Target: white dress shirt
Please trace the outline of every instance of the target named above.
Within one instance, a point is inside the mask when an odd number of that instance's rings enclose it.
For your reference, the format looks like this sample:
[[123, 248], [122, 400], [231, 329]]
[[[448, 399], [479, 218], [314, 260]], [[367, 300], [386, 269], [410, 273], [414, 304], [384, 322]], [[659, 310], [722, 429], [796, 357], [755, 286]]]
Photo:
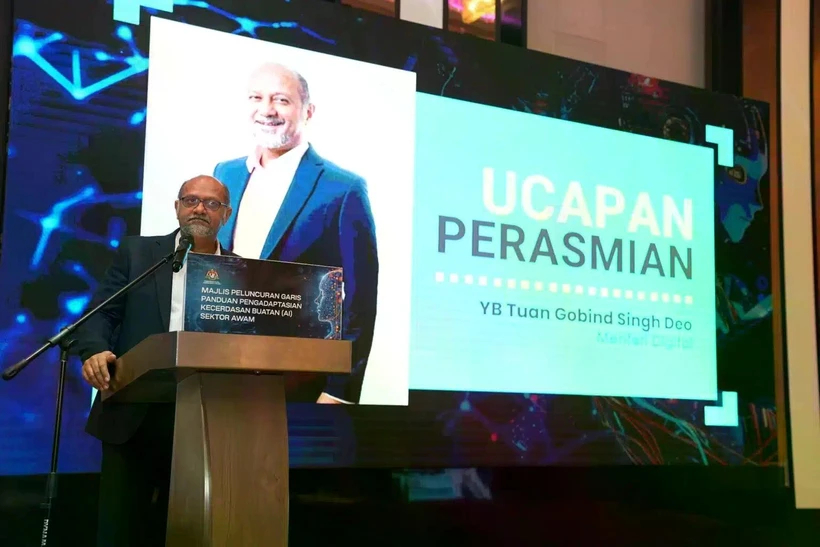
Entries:
[[[248, 156], [246, 164], [250, 177], [236, 212], [236, 219], [233, 242], [233, 252], [242, 257], [256, 259], [268, 259], [261, 255], [268, 234], [279, 212], [297, 171], [301, 161], [309, 146], [306, 141], [276, 159], [268, 162], [263, 168], [261, 164], [261, 154], [257, 151]], [[352, 403], [324, 393], [327, 397], [344, 404]]]
[[232, 250], [241, 257], [256, 259], [266, 259], [261, 254], [270, 229], [274, 222], [294, 178], [301, 160], [308, 148], [308, 143], [302, 143], [262, 167], [259, 153], [248, 155], [247, 164], [250, 177], [236, 212], [236, 220]]
[[[172, 274], [171, 308], [170, 313], [169, 328], [169, 332], [183, 331], [185, 297], [186, 285], [185, 280], [187, 269], [187, 260], [185, 260], [180, 271]], [[174, 248], [178, 248], [180, 239], [180, 233], [178, 232], [175, 239]], [[221, 250], [218, 241], [215, 255], [221, 255]]]

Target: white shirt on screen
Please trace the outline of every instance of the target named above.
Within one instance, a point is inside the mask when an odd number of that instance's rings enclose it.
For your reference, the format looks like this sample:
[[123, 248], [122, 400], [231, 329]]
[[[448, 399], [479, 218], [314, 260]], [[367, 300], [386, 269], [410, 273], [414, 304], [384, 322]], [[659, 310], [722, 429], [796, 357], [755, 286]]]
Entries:
[[[242, 257], [256, 259], [268, 259], [261, 254], [270, 229], [274, 222], [298, 169], [300, 163], [309, 146], [308, 142], [303, 142], [273, 161], [269, 161], [265, 167], [261, 166], [260, 155], [256, 152], [248, 156], [246, 163], [250, 178], [239, 203], [238, 210], [234, 212], [236, 219], [233, 242], [233, 252]], [[325, 393], [327, 397], [344, 404], [352, 403]]]
[[256, 259], [264, 258], [261, 253], [270, 230], [293, 180], [301, 160], [309, 147], [306, 142], [295, 147], [273, 161], [269, 161], [265, 167], [261, 166], [259, 154], [248, 155], [247, 164], [250, 177], [236, 212], [236, 220], [233, 243], [233, 252], [242, 257]]
[[[170, 308], [169, 332], [183, 331], [184, 319], [185, 294], [186, 286], [185, 281], [187, 269], [187, 260], [186, 258], [180, 271], [172, 274], [171, 309]], [[178, 232], [175, 239], [174, 248], [176, 249], [179, 245], [180, 237], [180, 233]], [[216, 255], [221, 255], [221, 249], [217, 241]]]

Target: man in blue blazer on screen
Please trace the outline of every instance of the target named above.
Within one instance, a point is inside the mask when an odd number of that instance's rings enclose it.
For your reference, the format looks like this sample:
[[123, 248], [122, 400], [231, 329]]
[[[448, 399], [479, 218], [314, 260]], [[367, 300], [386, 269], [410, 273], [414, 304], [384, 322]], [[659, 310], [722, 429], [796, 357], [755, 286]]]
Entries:
[[219, 244], [242, 257], [335, 266], [343, 268], [343, 338], [353, 342], [351, 375], [331, 375], [300, 385], [301, 396], [289, 399], [314, 400], [321, 403], [358, 403], [366, 365], [372, 342], [376, 311], [378, 272], [378, 259], [374, 224], [365, 181], [360, 177], [322, 158], [308, 142], [305, 132], [315, 112], [307, 82], [299, 73], [279, 64], [272, 63], [259, 66], [249, 78], [247, 98], [249, 129], [253, 137], [254, 147], [247, 156], [218, 163], [213, 176], [228, 186], [234, 213], [219, 233]]

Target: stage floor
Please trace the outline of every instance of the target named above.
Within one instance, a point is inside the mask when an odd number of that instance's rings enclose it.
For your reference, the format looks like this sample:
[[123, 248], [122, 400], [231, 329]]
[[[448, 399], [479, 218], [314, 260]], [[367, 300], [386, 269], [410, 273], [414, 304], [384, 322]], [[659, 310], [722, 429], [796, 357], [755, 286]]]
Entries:
[[[407, 503], [405, 494], [391, 470], [296, 470], [292, 472], [291, 527], [290, 547], [313, 546], [325, 543], [383, 547], [432, 545], [511, 546], [645, 545], [649, 546], [724, 545], [801, 547], [815, 545], [820, 531], [820, 512], [794, 511], [789, 490], [748, 483], [746, 488], [715, 484], [713, 489], [681, 474], [678, 486], [650, 478], [654, 471], [641, 474], [641, 470], [620, 471], [586, 470], [494, 469], [493, 473], [493, 501], [457, 500]], [[91, 474], [61, 476], [50, 536], [58, 546], [94, 546], [98, 476]], [[38, 544], [44, 476], [26, 477], [0, 477], [0, 542], [3, 547], [26, 547]], [[629, 488], [623, 478], [606, 479], [611, 472], [631, 475]], [[671, 469], [657, 476], [669, 477]]]

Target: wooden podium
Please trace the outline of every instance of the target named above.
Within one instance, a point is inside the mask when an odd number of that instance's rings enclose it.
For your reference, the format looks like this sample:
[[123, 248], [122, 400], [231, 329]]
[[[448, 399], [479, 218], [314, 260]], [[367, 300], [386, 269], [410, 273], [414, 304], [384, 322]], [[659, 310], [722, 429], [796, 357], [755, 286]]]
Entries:
[[110, 389], [102, 394], [103, 404], [175, 402], [175, 421], [166, 546], [173, 547], [283, 547], [288, 543], [288, 439], [283, 372], [350, 373], [351, 345], [348, 341], [190, 332], [173, 332], [150, 336], [120, 358]]

